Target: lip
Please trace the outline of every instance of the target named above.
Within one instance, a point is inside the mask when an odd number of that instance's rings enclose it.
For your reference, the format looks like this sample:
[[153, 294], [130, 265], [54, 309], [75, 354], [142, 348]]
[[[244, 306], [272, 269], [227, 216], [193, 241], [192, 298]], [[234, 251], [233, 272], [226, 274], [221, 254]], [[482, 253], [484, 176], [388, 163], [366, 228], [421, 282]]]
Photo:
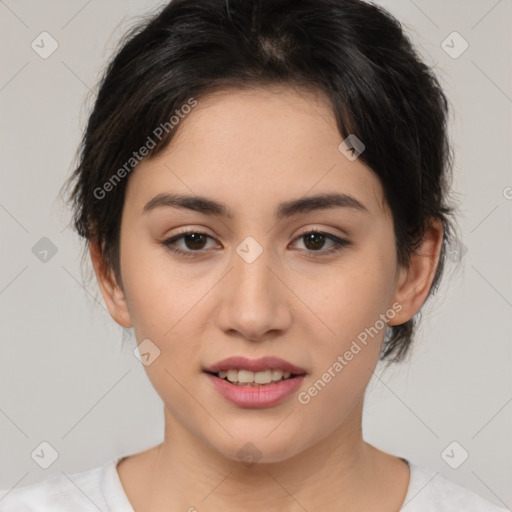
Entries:
[[205, 373], [217, 391], [227, 400], [237, 406], [245, 408], [266, 408], [278, 405], [296, 391], [302, 383], [306, 375], [302, 374], [294, 377], [271, 384], [258, 386], [240, 386], [233, 384], [210, 373]]
[[267, 356], [256, 359], [251, 359], [241, 356], [233, 356], [222, 360], [202, 370], [208, 373], [217, 373], [220, 371], [226, 371], [232, 369], [240, 369], [257, 372], [270, 369], [273, 370], [280, 370], [284, 372], [289, 372], [295, 375], [305, 375], [307, 372], [302, 368], [280, 358], [273, 356]]

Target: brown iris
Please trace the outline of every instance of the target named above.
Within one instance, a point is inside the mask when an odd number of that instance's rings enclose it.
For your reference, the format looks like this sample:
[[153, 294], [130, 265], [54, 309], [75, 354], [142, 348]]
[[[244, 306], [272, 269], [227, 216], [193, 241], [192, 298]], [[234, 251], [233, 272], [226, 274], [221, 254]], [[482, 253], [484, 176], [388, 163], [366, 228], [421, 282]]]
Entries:
[[183, 237], [185, 241], [187, 248], [191, 249], [198, 250], [202, 249], [206, 243], [207, 239], [206, 235], [199, 233], [193, 233], [191, 234], [187, 234]]
[[313, 250], [317, 250], [322, 248], [325, 242], [326, 236], [321, 233], [317, 233], [313, 232], [303, 236], [305, 245], [308, 249]]

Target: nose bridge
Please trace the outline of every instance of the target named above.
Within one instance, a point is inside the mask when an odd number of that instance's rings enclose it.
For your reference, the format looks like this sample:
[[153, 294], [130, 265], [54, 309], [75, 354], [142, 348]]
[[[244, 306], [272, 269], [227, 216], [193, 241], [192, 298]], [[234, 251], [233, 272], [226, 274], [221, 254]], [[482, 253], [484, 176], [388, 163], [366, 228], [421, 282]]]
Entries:
[[276, 272], [271, 250], [266, 249], [248, 236], [236, 249], [236, 254], [233, 254], [233, 268], [223, 289], [221, 308], [218, 315], [219, 327], [226, 331], [235, 330], [246, 339], [253, 340], [261, 339], [268, 331], [285, 329], [290, 320], [290, 312], [286, 303], [286, 297], [282, 290], [279, 281], [274, 274]]
[[272, 265], [270, 251], [264, 251], [258, 255], [254, 255], [252, 247], [245, 256], [250, 256], [246, 259], [244, 255], [240, 255], [243, 249], [237, 248], [237, 255], [234, 262], [233, 277], [235, 281], [235, 291], [238, 300], [244, 300], [244, 297], [256, 303], [263, 303], [268, 304], [274, 300], [272, 296], [273, 285], [272, 281], [274, 278], [272, 273], [269, 269]]

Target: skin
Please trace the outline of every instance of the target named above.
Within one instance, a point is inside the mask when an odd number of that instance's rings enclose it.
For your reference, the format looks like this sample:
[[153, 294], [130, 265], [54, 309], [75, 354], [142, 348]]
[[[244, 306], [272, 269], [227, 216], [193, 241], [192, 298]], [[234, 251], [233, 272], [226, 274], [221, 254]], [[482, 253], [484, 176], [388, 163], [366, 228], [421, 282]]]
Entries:
[[[398, 268], [392, 219], [378, 178], [359, 158], [351, 162], [337, 149], [342, 140], [327, 101], [318, 93], [286, 87], [215, 92], [202, 98], [182, 122], [171, 144], [158, 157], [143, 160], [129, 178], [122, 218], [120, 241], [122, 287], [104, 266], [100, 250], [92, 240], [90, 254], [104, 299], [113, 318], [125, 328], [133, 327], [138, 343], [148, 338], [160, 349], [160, 356], [144, 369], [164, 404], [165, 436], [162, 444], [122, 460], [117, 467], [121, 481], [135, 512], [184, 511], [261, 511], [338, 510], [341, 502], [345, 511], [399, 511], [409, 483], [409, 468], [403, 461], [364, 442], [361, 429], [364, 393], [378, 360], [384, 328], [306, 405], [299, 403], [296, 392], [279, 405], [263, 409], [240, 408], [225, 400], [213, 387], [201, 369], [231, 355], [243, 355], [250, 358], [276, 354], [309, 372], [298, 391], [307, 390], [349, 347], [358, 334], [374, 324], [380, 315], [399, 303], [401, 309], [388, 324], [400, 324], [410, 319], [424, 303], [432, 282], [442, 242], [442, 225], [435, 220], [408, 268]], [[343, 206], [300, 214], [278, 222], [274, 214], [279, 203], [326, 192], [348, 193], [366, 206], [367, 213]], [[143, 214], [144, 204], [162, 192], [206, 196], [226, 205], [234, 214], [233, 219], [165, 206]], [[181, 239], [176, 246], [194, 254], [190, 257], [175, 254], [161, 243], [186, 228], [210, 235], [201, 246]], [[352, 242], [333, 254], [321, 255], [334, 245], [328, 238], [318, 251], [301, 236], [314, 228]], [[235, 250], [248, 235], [254, 238], [264, 251], [253, 263], [246, 263]], [[262, 457], [251, 467], [240, 461], [236, 454], [248, 441], [256, 446]]]

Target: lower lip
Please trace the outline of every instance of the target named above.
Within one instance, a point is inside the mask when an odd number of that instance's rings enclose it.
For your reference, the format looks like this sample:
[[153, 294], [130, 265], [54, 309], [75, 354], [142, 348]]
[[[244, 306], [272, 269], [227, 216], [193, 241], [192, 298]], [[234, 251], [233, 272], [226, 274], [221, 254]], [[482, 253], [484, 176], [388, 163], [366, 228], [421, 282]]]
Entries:
[[214, 375], [206, 374], [216, 389], [223, 397], [232, 403], [240, 407], [251, 408], [262, 408], [274, 406], [282, 402], [300, 387], [304, 379], [305, 375], [297, 376], [286, 380], [271, 384], [254, 386], [239, 386], [231, 383]]

